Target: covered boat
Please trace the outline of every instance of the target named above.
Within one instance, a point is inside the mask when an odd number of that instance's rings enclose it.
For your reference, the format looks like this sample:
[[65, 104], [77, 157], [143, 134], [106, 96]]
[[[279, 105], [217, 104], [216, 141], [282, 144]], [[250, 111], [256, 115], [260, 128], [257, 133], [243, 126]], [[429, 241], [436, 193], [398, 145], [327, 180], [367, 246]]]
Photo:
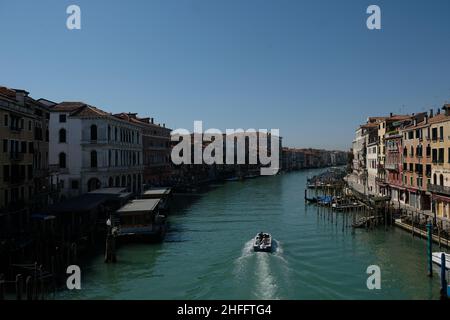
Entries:
[[159, 210], [162, 212], [166, 212], [166, 213], [170, 211], [170, 204], [172, 196], [172, 192], [171, 188], [153, 188], [145, 191], [141, 194], [140, 198], [143, 199], [160, 199], [159, 206]]
[[138, 200], [133, 200], [121, 208], [116, 213], [120, 220], [117, 236], [122, 239], [135, 240], [162, 240], [165, 234], [166, 228], [166, 216], [159, 213], [159, 207], [160, 199], [140, 199]]
[[272, 238], [270, 234], [261, 232], [256, 235], [254, 242], [254, 251], [269, 252], [271, 252], [272, 248]]

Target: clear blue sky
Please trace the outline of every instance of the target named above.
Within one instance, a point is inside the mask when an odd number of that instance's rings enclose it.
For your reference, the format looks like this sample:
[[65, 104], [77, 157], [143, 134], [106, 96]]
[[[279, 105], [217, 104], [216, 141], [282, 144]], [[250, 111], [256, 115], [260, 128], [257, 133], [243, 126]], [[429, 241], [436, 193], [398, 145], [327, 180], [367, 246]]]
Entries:
[[[227, 0], [66, 1], [62, 0], [44, 1], [0, 0], [0, 29], [2, 33], [0, 56], [0, 85], [29, 90], [34, 98], [44, 97], [55, 101], [81, 100], [112, 112], [131, 111], [150, 116], [172, 128], [192, 128], [194, 120], [203, 120], [206, 128], [279, 128], [286, 146], [349, 149], [356, 127], [370, 115], [382, 115], [391, 112], [416, 112], [439, 107], [450, 98], [450, 0], [418, 1], [383, 1], [345, 0], [341, 1]], [[380, 5], [382, 12], [382, 31], [369, 31], [366, 27], [366, 8], [371, 4]], [[82, 30], [69, 31], [66, 27], [66, 7], [71, 4], [80, 5], [82, 13]]]

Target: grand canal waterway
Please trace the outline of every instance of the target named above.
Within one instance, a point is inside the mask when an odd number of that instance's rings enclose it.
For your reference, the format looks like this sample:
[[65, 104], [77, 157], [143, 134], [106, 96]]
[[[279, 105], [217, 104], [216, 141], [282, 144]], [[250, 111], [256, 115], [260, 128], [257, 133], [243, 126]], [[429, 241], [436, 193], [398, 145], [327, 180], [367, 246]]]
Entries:
[[[136, 244], [119, 247], [117, 264], [104, 264], [102, 252], [82, 265], [82, 290], [64, 290], [57, 295], [57, 299], [437, 299], [439, 295], [439, 282], [437, 274], [432, 280], [428, 278], [426, 272], [426, 242], [392, 226], [386, 232], [383, 227], [373, 231], [357, 230], [345, 226], [340, 213], [332, 222], [330, 214], [313, 206], [305, 206], [303, 195], [307, 177], [317, 174], [321, 170], [309, 170], [237, 182], [229, 182], [215, 186], [197, 197], [192, 195], [175, 198], [177, 204], [170, 217], [170, 229], [164, 242], [160, 244]], [[273, 254], [252, 252], [251, 239], [259, 231], [271, 232], [278, 245]], [[381, 290], [368, 290], [366, 269], [369, 265], [378, 265], [381, 269]]]

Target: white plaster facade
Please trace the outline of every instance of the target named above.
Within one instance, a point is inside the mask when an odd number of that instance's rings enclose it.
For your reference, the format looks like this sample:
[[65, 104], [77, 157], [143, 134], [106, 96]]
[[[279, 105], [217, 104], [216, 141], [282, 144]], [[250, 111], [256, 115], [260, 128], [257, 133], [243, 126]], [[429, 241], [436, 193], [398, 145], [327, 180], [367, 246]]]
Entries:
[[368, 194], [378, 195], [379, 193], [378, 186], [376, 182], [377, 175], [378, 171], [378, 160], [379, 162], [378, 153], [378, 142], [374, 142], [367, 145], [366, 159], [367, 177], [367, 190]]
[[[133, 192], [138, 193], [142, 190], [143, 176], [142, 143], [142, 131], [141, 127], [115, 117], [102, 111], [84, 104], [80, 104], [78, 109], [74, 107], [72, 103], [62, 103], [51, 109], [49, 128], [50, 143], [49, 150], [49, 160], [51, 168], [57, 168], [57, 174], [62, 196], [71, 197], [79, 195], [101, 187], [123, 186]], [[62, 130], [65, 130], [65, 141], [63, 137]]]

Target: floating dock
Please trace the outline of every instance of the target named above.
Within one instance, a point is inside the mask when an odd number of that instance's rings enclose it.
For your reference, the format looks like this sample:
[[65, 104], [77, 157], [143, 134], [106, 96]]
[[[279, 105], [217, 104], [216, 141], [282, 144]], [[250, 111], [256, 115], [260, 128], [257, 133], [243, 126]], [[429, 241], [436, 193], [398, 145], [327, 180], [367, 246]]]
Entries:
[[[395, 219], [394, 222], [395, 225], [414, 234], [419, 236], [425, 239], [429, 238], [428, 237], [427, 231], [419, 228], [415, 228], [413, 227], [409, 224], [402, 222], [401, 219]], [[434, 234], [432, 236], [433, 241], [436, 243], [447, 247], [450, 248], [450, 241], [444, 238]]]

